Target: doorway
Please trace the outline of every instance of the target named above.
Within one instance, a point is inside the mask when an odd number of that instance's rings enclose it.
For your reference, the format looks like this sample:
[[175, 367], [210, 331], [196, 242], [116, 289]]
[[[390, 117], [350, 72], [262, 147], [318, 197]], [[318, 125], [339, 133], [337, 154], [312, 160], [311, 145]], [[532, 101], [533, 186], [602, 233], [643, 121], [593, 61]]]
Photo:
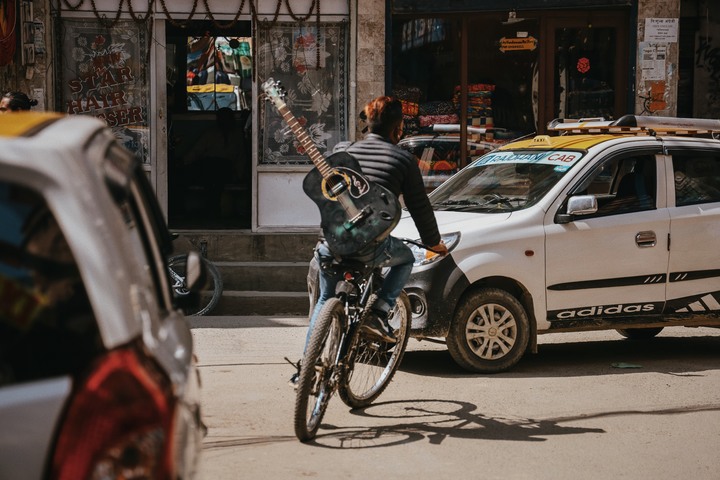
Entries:
[[253, 50], [250, 21], [236, 23], [232, 28], [219, 29], [210, 22], [191, 22], [181, 28], [169, 25], [166, 32], [167, 58], [168, 206], [168, 221], [170, 228], [209, 230], [251, 228], [252, 195], [251, 108], [253, 68]]

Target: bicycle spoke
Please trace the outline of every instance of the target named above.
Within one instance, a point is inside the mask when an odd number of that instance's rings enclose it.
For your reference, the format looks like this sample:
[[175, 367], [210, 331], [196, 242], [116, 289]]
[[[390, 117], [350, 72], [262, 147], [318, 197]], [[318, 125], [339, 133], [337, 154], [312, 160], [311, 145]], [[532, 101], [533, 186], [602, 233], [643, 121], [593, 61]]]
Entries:
[[337, 367], [335, 363], [340, 345], [342, 317], [344, 319], [344, 311], [338, 299], [331, 299], [326, 303], [318, 317], [303, 359], [296, 398], [295, 413], [295, 428], [296, 436], [302, 441], [307, 441], [314, 438], [331, 397], [337, 385]]
[[378, 397], [390, 382], [401, 361], [409, 335], [409, 301], [403, 293], [402, 300], [398, 300], [398, 308], [391, 321], [396, 325], [395, 332], [398, 343], [392, 344], [370, 339], [356, 332], [345, 379], [339, 387], [340, 396], [347, 405], [355, 408], [367, 406]]

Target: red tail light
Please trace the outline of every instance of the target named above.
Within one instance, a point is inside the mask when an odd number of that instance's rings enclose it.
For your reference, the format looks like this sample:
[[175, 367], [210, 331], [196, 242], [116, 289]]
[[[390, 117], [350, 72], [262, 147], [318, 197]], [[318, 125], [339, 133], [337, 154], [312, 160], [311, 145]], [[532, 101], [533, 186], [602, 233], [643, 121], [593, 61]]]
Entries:
[[172, 420], [175, 406], [166, 377], [148, 360], [142, 361], [134, 348], [125, 348], [109, 352], [99, 360], [92, 372], [74, 393], [60, 429], [53, 458], [51, 478], [59, 480], [75, 480], [96, 478], [111, 479], [171, 479], [173, 470], [171, 436]]

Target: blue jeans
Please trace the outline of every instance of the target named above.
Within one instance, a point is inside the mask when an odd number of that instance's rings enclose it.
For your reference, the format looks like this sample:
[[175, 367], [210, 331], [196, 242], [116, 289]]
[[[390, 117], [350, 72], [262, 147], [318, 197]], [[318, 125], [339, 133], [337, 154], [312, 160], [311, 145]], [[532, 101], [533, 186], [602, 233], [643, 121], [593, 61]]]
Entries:
[[[414, 257], [410, 249], [399, 239], [389, 236], [371, 253], [362, 257], [355, 256], [346, 258], [362, 261], [371, 266], [383, 268], [391, 267], [384, 278], [382, 287], [377, 293], [378, 299], [372, 308], [387, 313], [395, 306], [397, 299], [409, 277], [414, 263]], [[309, 343], [315, 321], [326, 301], [335, 295], [335, 286], [342, 278], [343, 272], [331, 265], [334, 258], [326, 243], [320, 242], [316, 247], [314, 254], [319, 266], [319, 297], [310, 319], [305, 346]]]

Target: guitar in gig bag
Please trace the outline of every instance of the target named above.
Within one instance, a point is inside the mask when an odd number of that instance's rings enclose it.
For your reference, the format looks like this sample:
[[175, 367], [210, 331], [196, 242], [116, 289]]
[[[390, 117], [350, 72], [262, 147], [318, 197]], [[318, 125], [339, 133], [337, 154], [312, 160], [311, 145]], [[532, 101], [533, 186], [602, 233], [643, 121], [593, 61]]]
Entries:
[[308, 173], [303, 182], [303, 190], [317, 205], [320, 211], [322, 231], [331, 250], [337, 255], [346, 256], [356, 253], [375, 242], [384, 240], [399, 221], [401, 208], [396, 196], [387, 189], [370, 181], [363, 176], [359, 163], [353, 156], [346, 152], [337, 152], [326, 158], [320, 153], [308, 134], [291, 112], [283, 100], [284, 95], [278, 83], [271, 78], [262, 84], [262, 89], [275, 106], [311, 159], [316, 167]]

